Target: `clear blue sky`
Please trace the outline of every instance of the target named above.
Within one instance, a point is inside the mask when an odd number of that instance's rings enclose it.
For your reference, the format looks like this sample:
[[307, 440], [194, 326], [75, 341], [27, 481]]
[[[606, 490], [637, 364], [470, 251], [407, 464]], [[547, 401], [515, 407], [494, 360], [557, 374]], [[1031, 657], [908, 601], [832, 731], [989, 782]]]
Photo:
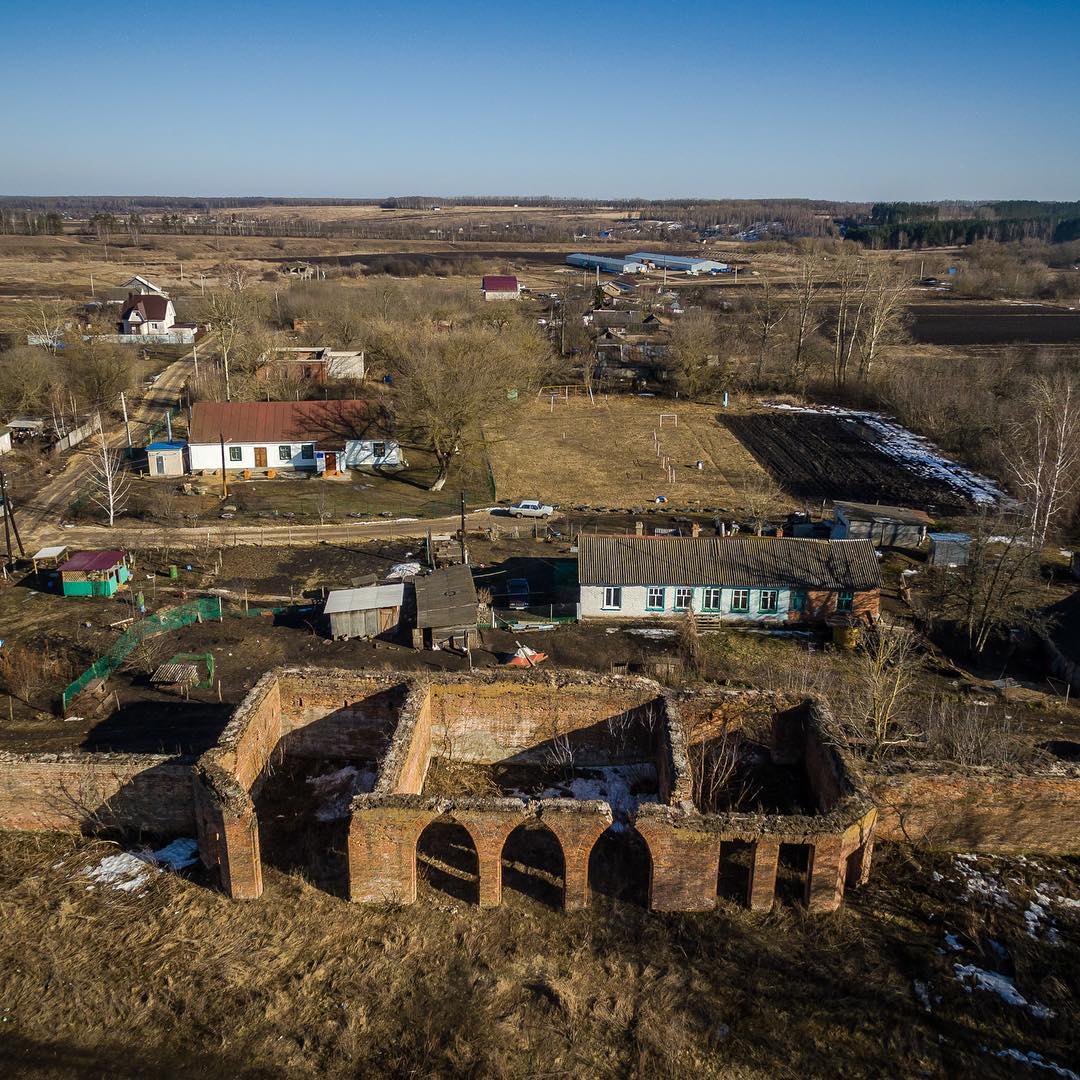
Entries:
[[23, 3], [6, 8], [0, 44], [4, 129], [0, 152], [0, 193], [366, 196], [393, 194], [548, 194], [605, 196], [795, 196], [839, 198], [1080, 198], [1080, 0], [921, 2], [761, 0], [750, 4], [662, 0], [366, 3], [233, 2], [103, 7], [57, 0], [45, 7]]

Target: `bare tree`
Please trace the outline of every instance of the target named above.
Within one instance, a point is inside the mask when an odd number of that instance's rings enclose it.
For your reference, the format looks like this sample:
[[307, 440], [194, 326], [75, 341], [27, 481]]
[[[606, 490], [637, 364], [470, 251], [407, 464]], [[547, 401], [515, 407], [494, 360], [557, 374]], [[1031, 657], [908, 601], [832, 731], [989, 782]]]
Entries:
[[115, 517], [126, 509], [130, 487], [130, 478], [123, 468], [121, 452], [108, 447], [103, 430], [99, 430], [99, 449], [94, 452], [89, 498], [107, 514], [109, 527], [114, 525]]
[[695, 397], [710, 388], [719, 374], [719, 334], [715, 317], [712, 313], [701, 310], [689, 311], [676, 322], [671, 332], [668, 352], [678, 388], [690, 396]]
[[819, 280], [820, 256], [815, 250], [810, 250], [800, 259], [795, 293], [793, 301], [794, 317], [794, 350], [791, 373], [793, 379], [798, 382], [804, 374], [806, 345], [820, 324], [818, 297], [823, 283]]
[[914, 632], [906, 627], [882, 622], [865, 633], [862, 646], [854, 661], [849, 712], [849, 719], [856, 733], [868, 742], [871, 755], [877, 758], [890, 747], [912, 741], [912, 733], [901, 729], [909, 717], [910, 696], [918, 675], [919, 663]]
[[58, 301], [38, 301], [28, 308], [19, 320], [19, 329], [28, 339], [32, 337], [38, 339], [38, 343], [55, 355], [63, 344], [64, 332], [71, 319], [69, 311]]
[[1080, 390], [1071, 375], [1060, 373], [1053, 376], [1040, 375], [1034, 381], [1027, 396], [1024, 418], [1011, 424], [1004, 455], [1028, 511], [1028, 543], [1040, 549], [1045, 546], [1049, 534], [1075, 509], [1080, 485]]
[[253, 298], [244, 291], [246, 280], [243, 271], [237, 270], [234, 274], [228, 275], [229, 285], [225, 288], [216, 290], [207, 296], [205, 301], [206, 319], [212, 330], [217, 332], [223, 367], [225, 399], [231, 401], [231, 387], [230, 364], [234, 353], [251, 330], [256, 312], [256, 304]]
[[865, 382], [878, 358], [881, 348], [895, 338], [900, 330], [906, 311], [906, 301], [911, 288], [909, 274], [903, 267], [889, 264], [870, 265], [866, 278], [865, 303], [861, 304], [861, 309], [864, 313], [859, 369], [860, 376]]
[[760, 470], [751, 477], [738, 491], [738, 511], [746, 516], [753, 527], [756, 535], [762, 535], [766, 522], [783, 508], [785, 497], [784, 492], [768, 473]]
[[757, 343], [756, 382], [760, 385], [763, 381], [765, 365], [772, 341], [774, 332], [784, 320], [790, 310], [778, 302], [773, 294], [770, 280], [766, 275], [762, 280], [762, 287], [756, 296], [751, 311], [750, 321]]
[[705, 660], [705, 654], [698, 628], [697, 619], [692, 607], [688, 607], [679, 625], [677, 639], [679, 651], [686, 671], [694, 676], [700, 674], [704, 666]]

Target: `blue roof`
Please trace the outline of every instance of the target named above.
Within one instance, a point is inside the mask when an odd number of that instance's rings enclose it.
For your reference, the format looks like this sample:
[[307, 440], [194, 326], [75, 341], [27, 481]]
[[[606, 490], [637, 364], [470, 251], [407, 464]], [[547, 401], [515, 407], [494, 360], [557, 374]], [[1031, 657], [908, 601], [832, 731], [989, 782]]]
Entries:
[[932, 532], [927, 535], [932, 541], [943, 542], [958, 542], [965, 543], [970, 542], [972, 538], [969, 534], [961, 533], [938, 533]]
[[146, 450], [149, 451], [174, 450], [181, 450], [185, 448], [186, 443], [181, 441], [158, 441], [147, 445]]

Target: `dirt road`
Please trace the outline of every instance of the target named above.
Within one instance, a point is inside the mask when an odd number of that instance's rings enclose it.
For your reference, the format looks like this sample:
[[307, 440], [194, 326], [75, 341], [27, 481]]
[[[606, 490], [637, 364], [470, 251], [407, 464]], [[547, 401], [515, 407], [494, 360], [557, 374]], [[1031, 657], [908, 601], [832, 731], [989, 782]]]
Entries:
[[[42, 541], [56, 536], [59, 520], [69, 505], [88, 488], [92, 476], [93, 456], [101, 445], [95, 436], [85, 441], [70, 457], [62, 472], [28, 501], [17, 507], [17, 518], [26, 543], [28, 535]], [[131, 395], [128, 404], [133, 443], [139, 446], [149, 421], [160, 418], [169, 407], [176, 406], [182, 389], [193, 368], [193, 358], [190, 352], [168, 366], [142, 396]], [[126, 446], [126, 434], [122, 423], [114, 427], [106, 427], [106, 440], [111, 447]], [[101, 543], [103, 530], [96, 530]]]

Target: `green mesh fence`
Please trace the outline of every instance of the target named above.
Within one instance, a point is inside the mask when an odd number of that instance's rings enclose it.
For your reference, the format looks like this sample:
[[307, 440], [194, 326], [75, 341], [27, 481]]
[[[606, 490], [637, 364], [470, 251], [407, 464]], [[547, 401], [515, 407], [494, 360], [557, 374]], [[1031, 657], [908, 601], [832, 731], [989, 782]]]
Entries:
[[147, 638], [182, 627], [201, 620], [222, 618], [221, 600], [217, 596], [193, 600], [164, 610], [135, 623], [121, 635], [106, 654], [99, 658], [75, 680], [66, 687], [62, 694], [62, 708], [66, 712], [71, 702], [95, 679], [106, 678], [114, 672], [140, 643]]

